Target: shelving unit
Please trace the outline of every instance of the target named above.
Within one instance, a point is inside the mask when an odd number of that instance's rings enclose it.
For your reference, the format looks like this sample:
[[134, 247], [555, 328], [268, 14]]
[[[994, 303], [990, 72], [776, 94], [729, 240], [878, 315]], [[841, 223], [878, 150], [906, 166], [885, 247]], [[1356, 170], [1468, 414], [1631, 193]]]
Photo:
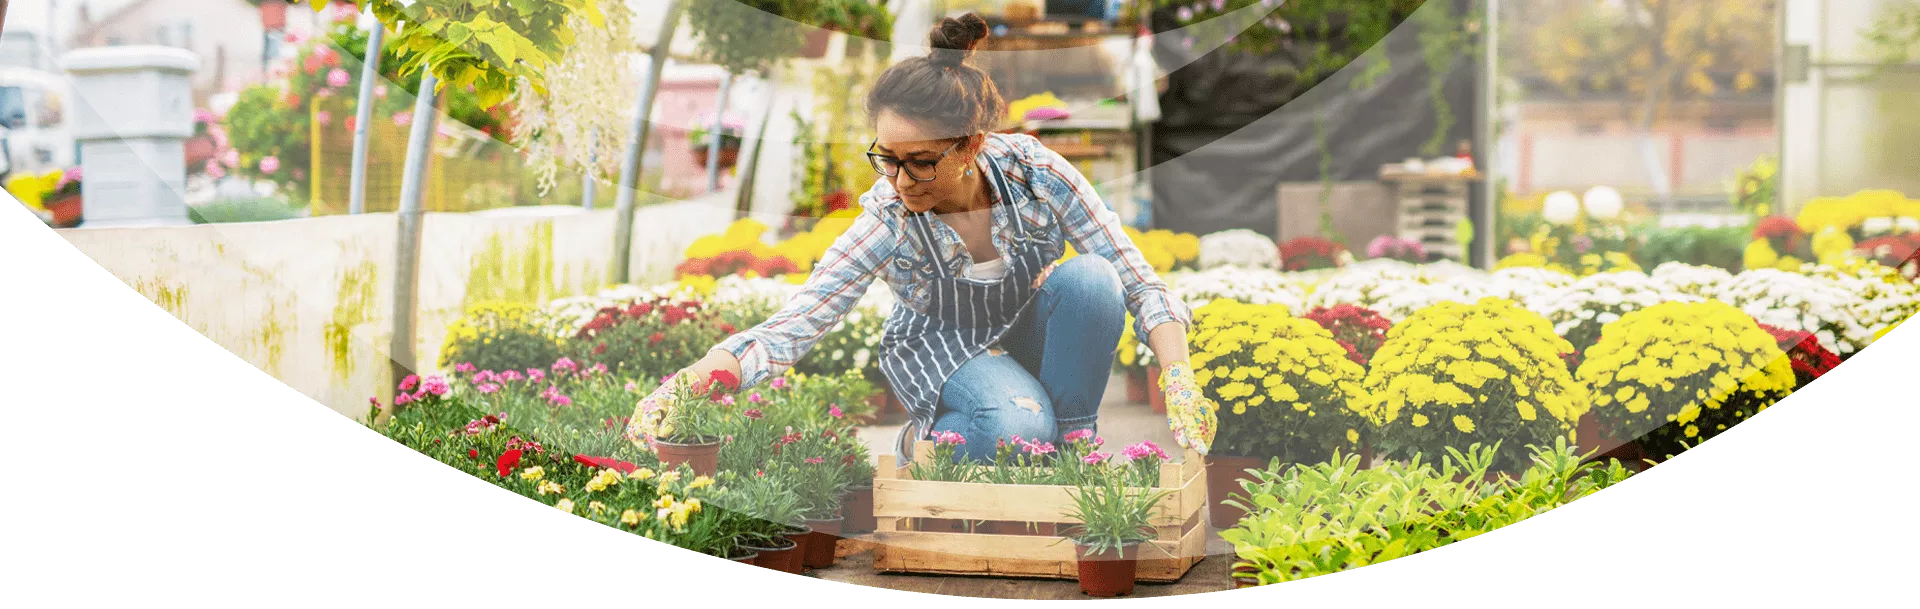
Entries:
[[1015, 23], [987, 12], [992, 2], [948, 2], [944, 12], [948, 14], [973, 10], [988, 18], [992, 32], [976, 56], [982, 68], [992, 75], [1004, 98], [1010, 102], [1048, 92], [1066, 101], [1071, 117], [1059, 120], [1022, 122], [1017, 129], [1033, 135], [1074, 163], [1093, 185], [1103, 201], [1131, 225], [1140, 217], [1151, 195], [1140, 175], [1147, 132], [1136, 121], [1132, 101], [1138, 93], [1127, 89], [1135, 34], [1114, 23], [1076, 17]]

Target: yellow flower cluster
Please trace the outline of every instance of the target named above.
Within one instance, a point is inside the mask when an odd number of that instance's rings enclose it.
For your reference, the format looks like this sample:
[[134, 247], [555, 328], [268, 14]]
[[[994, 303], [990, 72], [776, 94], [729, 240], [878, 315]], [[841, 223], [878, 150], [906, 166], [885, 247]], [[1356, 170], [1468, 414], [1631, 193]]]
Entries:
[[727, 252], [738, 251], [746, 251], [758, 257], [775, 255], [772, 247], [765, 244], [762, 237], [768, 229], [766, 225], [751, 218], [742, 218], [729, 225], [721, 235], [710, 235], [698, 238], [686, 250], [685, 257], [689, 259], [700, 258], [710, 258]]
[[1602, 273], [1643, 270], [1628, 254], [1621, 252], [1591, 253], [1580, 256], [1577, 269], [1569, 269], [1564, 265], [1550, 260], [1544, 255], [1531, 252], [1522, 252], [1509, 255], [1496, 262], [1495, 270], [1514, 268], [1539, 268], [1579, 277], [1583, 277]]
[[1359, 433], [1345, 434], [1369, 423], [1363, 393], [1364, 368], [1347, 357], [1346, 351], [1325, 328], [1312, 321], [1292, 316], [1285, 305], [1255, 305], [1217, 299], [1195, 310], [1191, 365], [1204, 393], [1220, 406], [1220, 430], [1214, 446], [1227, 454], [1279, 456], [1291, 452], [1293, 458], [1319, 461], [1329, 457], [1342, 438], [1357, 444]]
[[618, 485], [623, 478], [621, 474], [616, 470], [612, 469], [602, 469], [596, 476], [588, 481], [585, 485], [586, 489], [590, 492], [599, 492]]
[[1772, 268], [1795, 273], [1805, 263], [1797, 257], [1789, 255], [1781, 256], [1766, 239], [1752, 241], [1743, 253], [1743, 267], [1749, 270]]
[[1200, 248], [1198, 236], [1187, 233], [1177, 233], [1167, 230], [1154, 230], [1143, 233], [1131, 227], [1123, 227], [1124, 232], [1130, 240], [1141, 252], [1146, 261], [1158, 272], [1168, 272], [1177, 267], [1190, 266], [1198, 260]]
[[1843, 230], [1859, 226], [1870, 218], [1920, 218], [1920, 200], [1910, 199], [1898, 191], [1888, 190], [1863, 190], [1846, 197], [1818, 197], [1807, 202], [1796, 217], [1796, 221], [1802, 230], [1810, 234], [1818, 234], [1822, 229], [1831, 227]]
[[1571, 436], [1574, 423], [1587, 410], [1587, 391], [1574, 380], [1560, 355], [1573, 352], [1572, 344], [1555, 334], [1548, 320], [1505, 299], [1487, 297], [1472, 305], [1446, 301], [1421, 309], [1389, 331], [1385, 343], [1376, 354], [1365, 382], [1370, 414], [1382, 423], [1383, 445], [1391, 451], [1439, 455], [1446, 446], [1463, 449], [1475, 442], [1490, 445], [1499, 440], [1503, 456], [1522, 459], [1527, 444], [1551, 444], [1555, 435]]
[[809, 230], [773, 246], [773, 252], [793, 262], [802, 274], [809, 272], [836, 240], [849, 229], [860, 212], [858, 209], [846, 209], [833, 212], [821, 219]]
[[1117, 351], [1118, 362], [1122, 370], [1143, 370], [1152, 364], [1153, 354], [1138, 337], [1134, 329], [1134, 317], [1128, 311]]
[[450, 369], [456, 364], [466, 359], [466, 355], [460, 352], [460, 345], [491, 344], [491, 338], [483, 336], [483, 331], [500, 328], [523, 327], [533, 327], [536, 310], [533, 306], [523, 303], [499, 301], [484, 301], [468, 306], [461, 318], [448, 325], [441, 349], [438, 364], [441, 369]]
[[21, 174], [10, 177], [7, 181], [5, 187], [8, 192], [30, 209], [43, 210], [45, 197], [53, 192], [63, 177], [66, 171], [57, 169], [41, 175]]
[[677, 471], [668, 471], [659, 475], [658, 497], [652, 506], [656, 509], [654, 518], [661, 524], [670, 527], [676, 532], [682, 532], [691, 516], [700, 513], [703, 506], [703, 501], [696, 492], [716, 484], [713, 478], [706, 476], [697, 476], [680, 485], [682, 479]]
[[1656, 444], [1648, 447], [1667, 455], [1699, 442], [1756, 413], [1791, 392], [1797, 384], [1790, 362], [1773, 337], [1741, 310], [1715, 299], [1701, 302], [1670, 302], [1632, 312], [1604, 328], [1602, 338], [1587, 354], [1577, 377], [1592, 390], [1596, 420], [1619, 437], [1639, 437]]

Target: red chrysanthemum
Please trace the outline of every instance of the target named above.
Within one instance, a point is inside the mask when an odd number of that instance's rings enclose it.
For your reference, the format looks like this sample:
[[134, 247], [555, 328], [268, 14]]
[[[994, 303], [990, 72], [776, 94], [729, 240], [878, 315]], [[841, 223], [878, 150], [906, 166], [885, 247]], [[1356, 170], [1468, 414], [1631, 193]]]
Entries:
[[1385, 342], [1387, 331], [1391, 329], [1391, 321], [1372, 310], [1347, 303], [1343, 303], [1332, 307], [1317, 307], [1303, 317], [1315, 322], [1332, 333], [1337, 341], [1348, 347], [1350, 359], [1364, 366]]
[[653, 332], [648, 339], [650, 345], [657, 345], [665, 340], [665, 334], [661, 332]]
[[1773, 336], [1782, 350], [1786, 352], [1796, 376], [1799, 386], [1803, 387], [1838, 366], [1841, 362], [1837, 355], [1826, 349], [1815, 336], [1808, 332], [1784, 329], [1760, 323], [1760, 327]]

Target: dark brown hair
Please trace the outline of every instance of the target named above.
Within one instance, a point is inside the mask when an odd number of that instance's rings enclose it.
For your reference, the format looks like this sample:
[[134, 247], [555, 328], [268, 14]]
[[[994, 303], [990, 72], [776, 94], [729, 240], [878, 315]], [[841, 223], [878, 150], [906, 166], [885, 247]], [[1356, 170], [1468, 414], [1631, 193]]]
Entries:
[[880, 75], [868, 96], [867, 111], [871, 122], [885, 110], [935, 129], [945, 137], [962, 138], [999, 129], [1007, 111], [1005, 102], [989, 76], [970, 62], [977, 44], [988, 36], [987, 22], [977, 14], [968, 13], [958, 18], [946, 18], [932, 28], [929, 35], [930, 55], [908, 59], [889, 68]]

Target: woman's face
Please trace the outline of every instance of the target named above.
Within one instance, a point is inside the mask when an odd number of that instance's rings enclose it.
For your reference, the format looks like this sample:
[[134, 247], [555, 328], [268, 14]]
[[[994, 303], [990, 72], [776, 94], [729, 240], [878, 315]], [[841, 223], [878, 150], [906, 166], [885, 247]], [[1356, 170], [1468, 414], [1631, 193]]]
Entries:
[[[935, 209], [965, 209], [972, 195], [971, 188], [975, 183], [964, 178], [963, 174], [976, 153], [971, 149], [974, 138], [958, 139], [949, 133], [940, 133], [886, 109], [876, 117], [877, 141], [871, 152], [900, 160], [899, 169], [890, 179], [909, 211], [920, 213]], [[931, 174], [932, 181], [922, 182], [914, 179], [910, 173], [924, 178]], [[935, 163], [929, 168], [925, 163]]]

